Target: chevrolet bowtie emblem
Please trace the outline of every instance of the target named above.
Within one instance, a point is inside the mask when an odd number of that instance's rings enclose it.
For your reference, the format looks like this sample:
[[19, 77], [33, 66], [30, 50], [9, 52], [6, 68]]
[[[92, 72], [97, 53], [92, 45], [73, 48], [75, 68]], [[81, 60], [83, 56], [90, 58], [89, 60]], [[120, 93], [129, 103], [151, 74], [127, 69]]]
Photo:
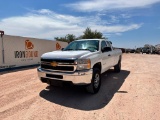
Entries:
[[51, 66], [55, 67], [58, 66], [58, 63], [53, 61], [52, 63], [51, 61]]

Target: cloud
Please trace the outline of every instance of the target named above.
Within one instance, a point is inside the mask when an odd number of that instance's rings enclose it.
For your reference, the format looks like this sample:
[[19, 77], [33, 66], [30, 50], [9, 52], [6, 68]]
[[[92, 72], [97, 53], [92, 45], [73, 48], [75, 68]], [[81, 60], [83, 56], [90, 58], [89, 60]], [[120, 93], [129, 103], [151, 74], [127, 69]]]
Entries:
[[121, 17], [124, 18], [131, 18], [131, 15], [127, 14], [121, 14]]
[[119, 33], [119, 34], [124, 32], [134, 30], [139, 28], [143, 25], [141, 24], [127, 24], [123, 25], [109, 24], [106, 23], [110, 22], [110, 23], [117, 20], [116, 16], [111, 16], [111, 21], [107, 21], [102, 19], [101, 16], [103, 15], [87, 16], [76, 16], [61, 14], [56, 13], [47, 9], [41, 9], [43, 10], [32, 11], [28, 13], [23, 16], [16, 16], [5, 18], [0, 20], [0, 23], [1, 29], [5, 31], [5, 34], [23, 36], [39, 38], [54, 39], [54, 37], [61, 37], [66, 35], [67, 34], [73, 34], [77, 36], [82, 35], [87, 26], [94, 30], [97, 30], [101, 32], [105, 35], [110, 34]]
[[119, 23], [119, 18], [113, 15], [110, 16], [111, 20], [110, 22], [113, 23]]
[[141, 24], [132, 24], [128, 25], [117, 25], [113, 26], [115, 25], [111, 26], [103, 26], [93, 25], [92, 28], [94, 29], [101, 30], [104, 34], [105, 32], [108, 33], [120, 33], [132, 30], [138, 29], [143, 25]]
[[87, 1], [82, 1], [74, 3], [68, 4], [66, 6], [70, 7], [76, 10], [85, 12], [98, 11], [110, 10], [117, 9], [135, 8], [139, 8], [146, 7], [150, 5], [154, 4], [158, 2], [160, 2], [160, 0], [131, 0], [133, 1], [129, 0], [85, 0]]
[[118, 36], [121, 36], [123, 34], [119, 33], [114, 33]]

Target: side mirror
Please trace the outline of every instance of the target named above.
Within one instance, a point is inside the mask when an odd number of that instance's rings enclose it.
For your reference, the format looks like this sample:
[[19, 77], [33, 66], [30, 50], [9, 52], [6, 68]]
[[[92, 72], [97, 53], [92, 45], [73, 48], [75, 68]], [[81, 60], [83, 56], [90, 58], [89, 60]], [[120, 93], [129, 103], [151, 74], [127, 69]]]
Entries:
[[104, 47], [102, 50], [102, 52], [106, 52], [111, 51], [111, 47]]

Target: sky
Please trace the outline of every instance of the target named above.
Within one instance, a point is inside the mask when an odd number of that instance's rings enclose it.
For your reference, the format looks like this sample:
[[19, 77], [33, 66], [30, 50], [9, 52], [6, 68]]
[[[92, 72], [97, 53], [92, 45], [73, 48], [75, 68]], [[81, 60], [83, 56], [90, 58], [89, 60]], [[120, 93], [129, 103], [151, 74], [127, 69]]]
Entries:
[[77, 37], [83, 34], [83, 33], [88, 26], [93, 30], [96, 30], [103, 33], [104, 37], [107, 37], [113, 44], [113, 46], [118, 47], [133, 48], [142, 47], [146, 44], [157, 45], [155, 44], [160, 44], [160, 0], [106, 0], [44, 0], [24, 0], [26, 1], [18, 0], [0, 0], [0, 30], [2, 30], [8, 35], [20, 36], [38, 38], [54, 40], [55, 37], [63, 37], [67, 34], [73, 34]]

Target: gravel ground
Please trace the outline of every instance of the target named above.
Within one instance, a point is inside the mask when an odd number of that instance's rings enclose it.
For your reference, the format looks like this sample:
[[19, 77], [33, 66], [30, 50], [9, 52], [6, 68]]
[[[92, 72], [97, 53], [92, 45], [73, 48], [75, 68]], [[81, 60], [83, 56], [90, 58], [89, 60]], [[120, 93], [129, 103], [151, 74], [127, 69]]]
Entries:
[[86, 93], [82, 87], [75, 86], [59, 87], [51, 87], [46, 84], [40, 82], [37, 76], [36, 68], [23, 69], [7, 72], [0, 72], [0, 120], [113, 120], [117, 119], [124, 120], [158, 120], [160, 117], [160, 55], [134, 54], [123, 54], [122, 67], [122, 71], [119, 73], [114, 73], [112, 69], [108, 71], [102, 75], [102, 85], [99, 93], [94, 95]]

